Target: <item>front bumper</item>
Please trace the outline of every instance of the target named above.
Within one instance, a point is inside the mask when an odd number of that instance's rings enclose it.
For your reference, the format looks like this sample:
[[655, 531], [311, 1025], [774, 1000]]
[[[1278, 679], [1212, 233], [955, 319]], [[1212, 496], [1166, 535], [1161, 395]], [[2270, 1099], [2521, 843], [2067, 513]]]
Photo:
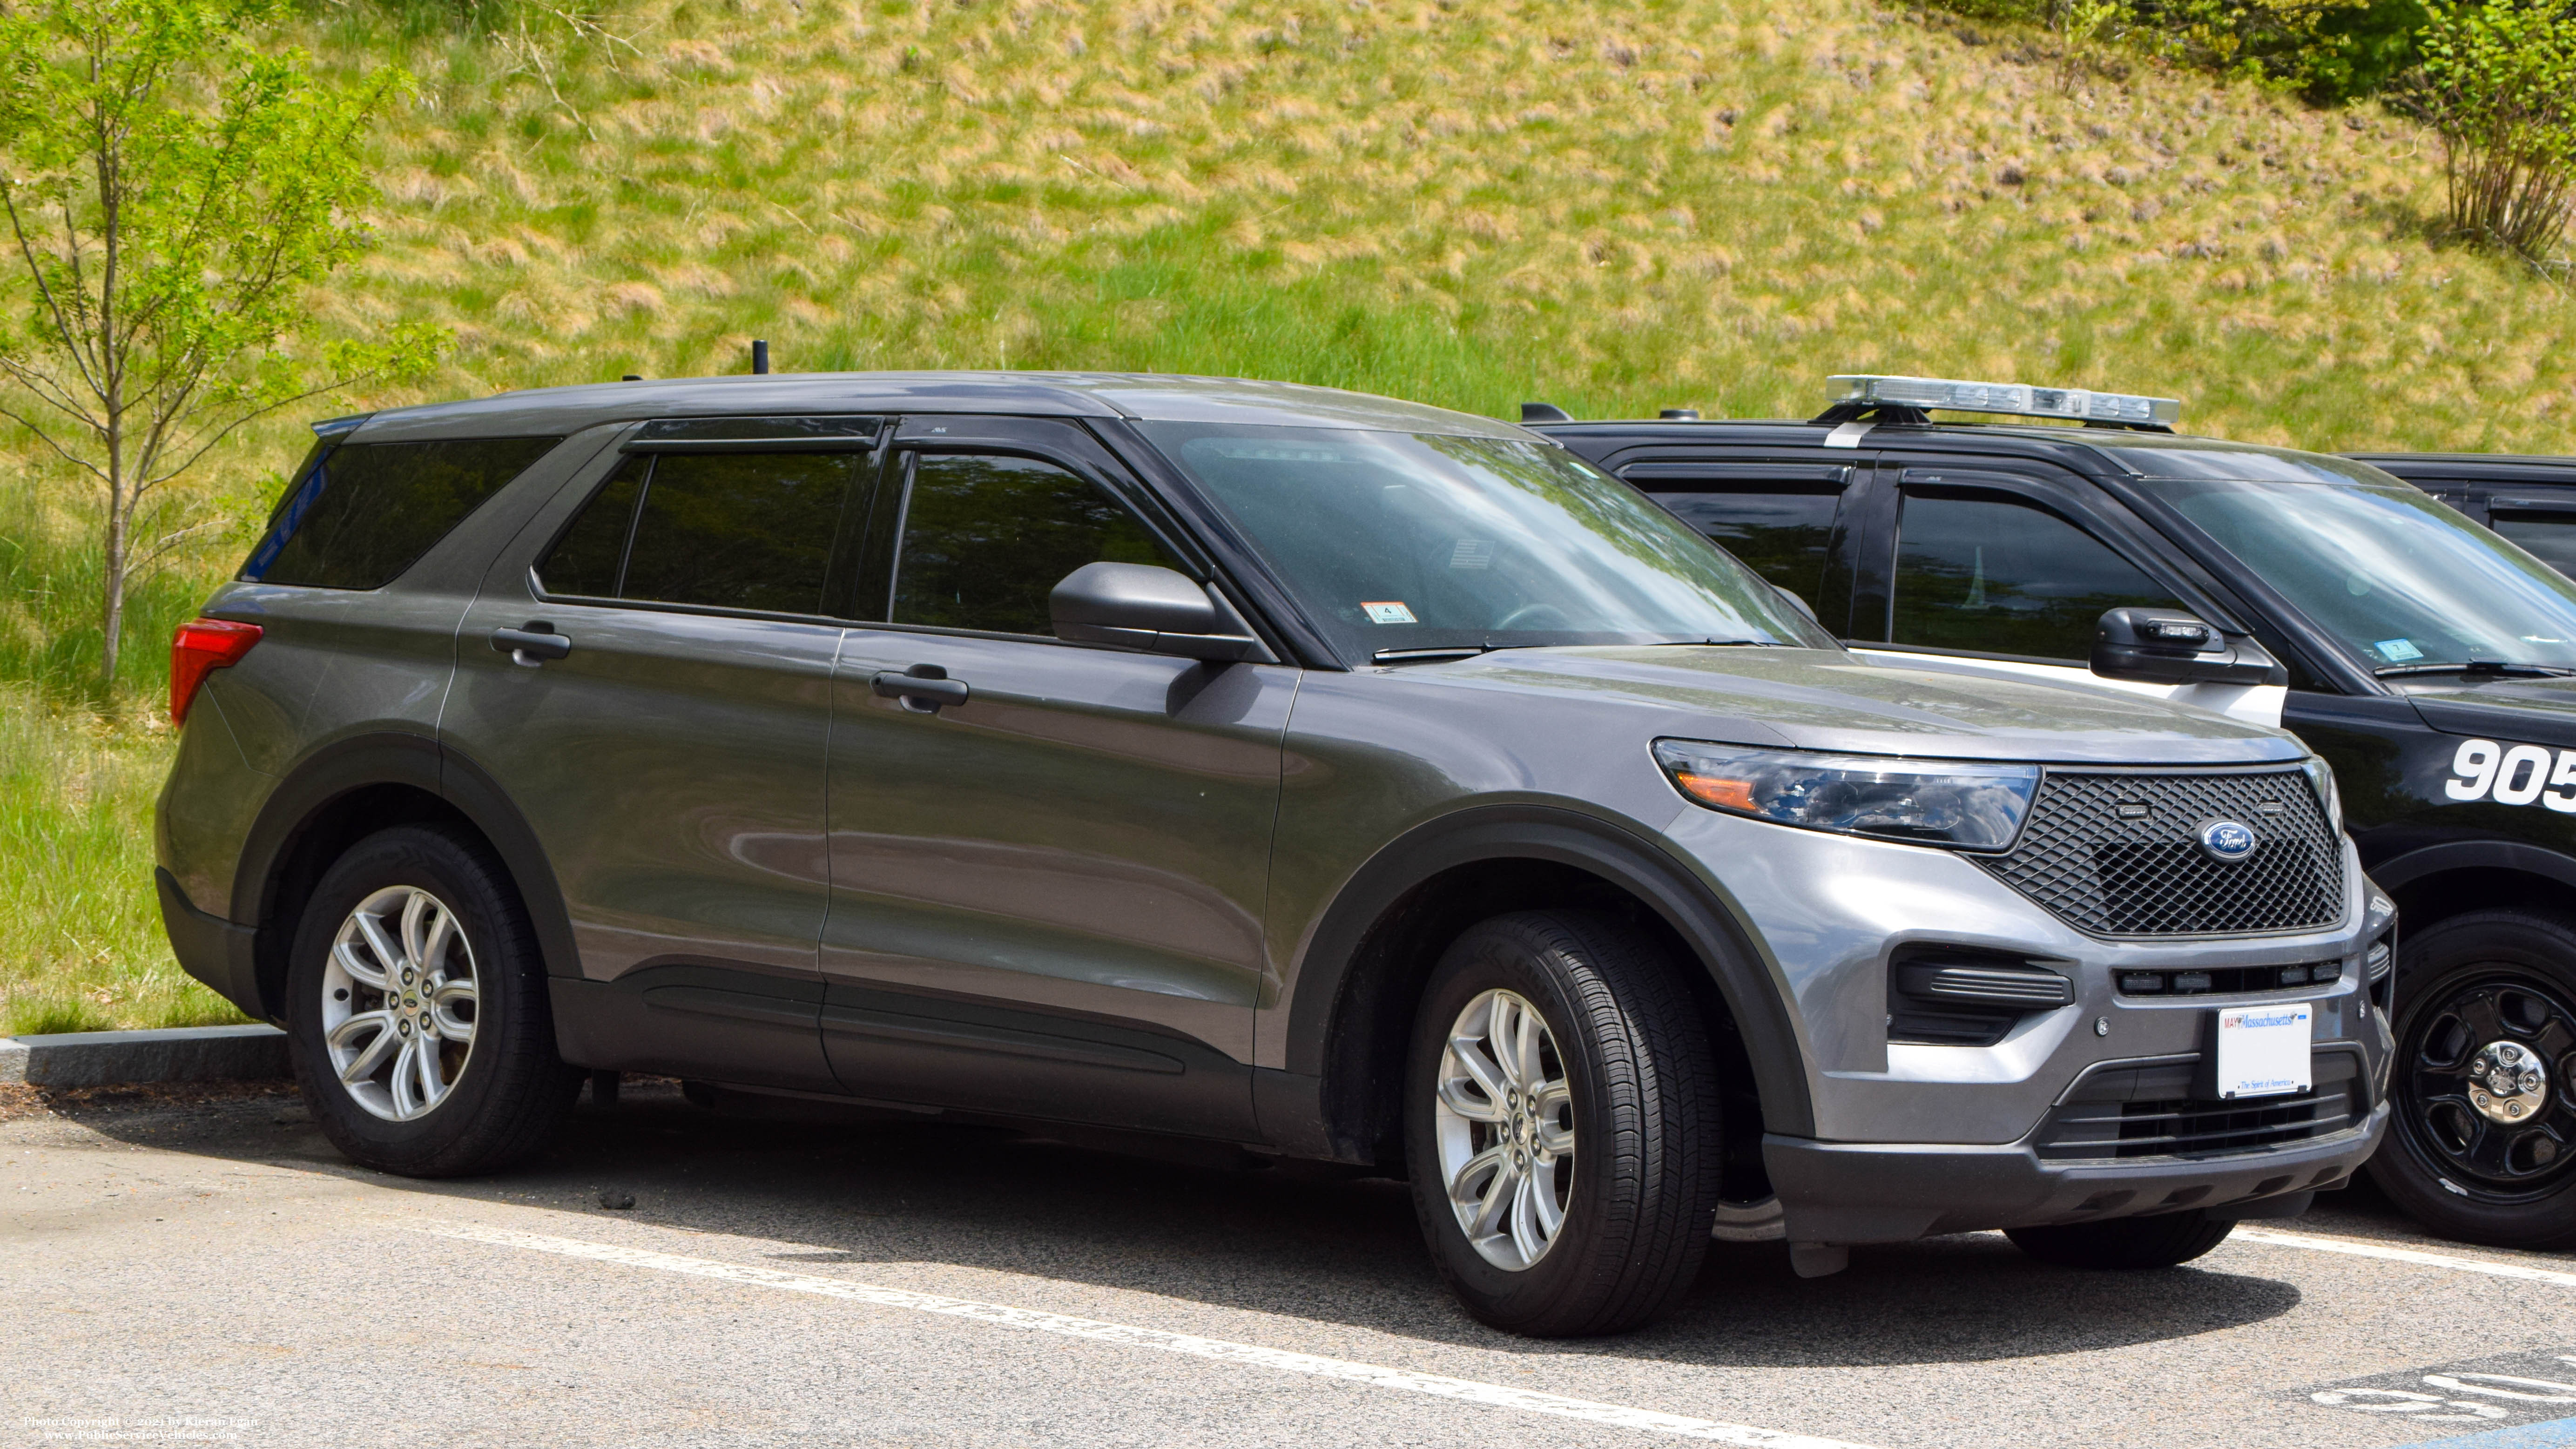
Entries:
[[2030, 1142], [1993, 1146], [1944, 1144], [1826, 1142], [1768, 1134], [1763, 1156], [1782, 1211], [1783, 1235], [1792, 1241], [1840, 1244], [1904, 1241], [1934, 1234], [2103, 1220], [2199, 1208], [2227, 1211], [2337, 1183], [2358, 1168], [2376, 1148], [2387, 1127], [2390, 1107], [2382, 1100], [2351, 1128], [2302, 1141], [2203, 1158], [2049, 1161]]
[[[2072, 1084], [2110, 1060], [2163, 1059], [2205, 1051], [2215, 1009], [2293, 999], [2314, 1004], [2316, 1046], [2360, 1050], [2370, 1078], [2380, 1077], [2393, 1042], [2369, 998], [2363, 956], [2393, 925], [2394, 909], [2367, 881], [2346, 841], [2344, 910], [2333, 925], [2312, 931], [2230, 936], [2103, 937], [2088, 935], [1958, 852], [1775, 825], [1686, 805], [1664, 834], [1702, 868], [1706, 881], [1745, 929], [1787, 1011], [1804, 1070], [1804, 1113], [1772, 1082], [1763, 1083], [1768, 1131], [1830, 1143], [2008, 1146], [2026, 1139]], [[1901, 952], [1960, 949], [2045, 965], [2073, 983], [2073, 1003], [2029, 1016], [1992, 1046], [1930, 1045], [1891, 1039], [1891, 979]], [[2334, 981], [2294, 993], [2126, 994], [2115, 985], [2128, 972], [2232, 970], [2330, 961], [2341, 966]]]

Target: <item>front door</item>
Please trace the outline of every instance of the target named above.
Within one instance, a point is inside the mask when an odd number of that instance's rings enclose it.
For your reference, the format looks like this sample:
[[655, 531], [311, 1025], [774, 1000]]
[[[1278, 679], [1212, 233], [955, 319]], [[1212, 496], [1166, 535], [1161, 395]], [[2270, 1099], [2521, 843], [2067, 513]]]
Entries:
[[[1274, 665], [1212, 664], [1058, 641], [1052, 636], [1047, 594], [1069, 572], [1100, 559], [1195, 569], [1128, 505], [1132, 483], [1072, 425], [1023, 424], [989, 447], [962, 443], [972, 420], [911, 420], [885, 477], [859, 608], [882, 622], [850, 629], [836, 674], [830, 793], [832, 904], [823, 947], [825, 1049], [845, 1090], [868, 1096], [1216, 1136], [1251, 1133], [1248, 1073], [1272, 829], [1280, 790], [1281, 740], [1297, 673]], [[944, 692], [904, 695], [905, 682], [936, 676]]]
[[816, 957], [827, 900], [824, 798], [832, 671], [843, 633], [824, 600], [846, 511], [867, 455], [859, 452], [628, 452], [576, 482], [493, 571], [467, 617], [444, 731], [450, 747], [494, 779], [524, 814], [543, 845], [573, 923], [580, 975], [554, 982], [557, 1022], [569, 1058], [584, 1064], [816, 1090], [831, 1086], [816, 1027], [822, 992]]
[[2098, 620], [2109, 608], [2137, 606], [2211, 614], [2107, 541], [2077, 513], [2023, 480], [1955, 471], [1906, 468], [1896, 497], [1893, 548], [1881, 642], [1853, 644], [1864, 655], [1902, 662], [2143, 694], [2193, 704], [2257, 723], [2279, 724], [2284, 690], [2272, 685], [2160, 684], [2108, 679], [2091, 672], [2089, 658]]

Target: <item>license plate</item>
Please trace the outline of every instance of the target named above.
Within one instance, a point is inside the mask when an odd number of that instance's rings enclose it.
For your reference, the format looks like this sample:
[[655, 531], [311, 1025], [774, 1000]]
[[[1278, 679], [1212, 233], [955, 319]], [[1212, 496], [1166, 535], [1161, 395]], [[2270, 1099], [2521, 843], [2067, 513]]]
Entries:
[[2217, 1084], [2220, 1098], [2258, 1097], [2302, 1092], [2311, 1088], [2312, 1003], [2300, 1003], [2221, 1009], [2217, 1014]]

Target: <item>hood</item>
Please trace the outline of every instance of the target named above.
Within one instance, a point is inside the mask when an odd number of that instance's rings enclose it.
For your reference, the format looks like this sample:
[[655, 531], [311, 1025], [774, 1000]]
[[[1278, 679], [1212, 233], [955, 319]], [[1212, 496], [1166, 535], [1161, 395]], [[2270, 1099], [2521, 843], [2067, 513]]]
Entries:
[[1406, 666], [1407, 676], [1432, 675], [1468, 687], [1588, 695], [1656, 706], [1673, 716], [1657, 733], [1740, 744], [1937, 758], [2132, 765], [2251, 763], [2303, 759], [2307, 749], [2282, 731], [2140, 696], [1865, 663], [1841, 650], [1660, 646], [1508, 649], [1449, 664]]
[[2404, 692], [2430, 727], [2448, 733], [2576, 749], [2576, 678], [2498, 678], [2477, 683], [2446, 676], [2437, 684], [2407, 686]]

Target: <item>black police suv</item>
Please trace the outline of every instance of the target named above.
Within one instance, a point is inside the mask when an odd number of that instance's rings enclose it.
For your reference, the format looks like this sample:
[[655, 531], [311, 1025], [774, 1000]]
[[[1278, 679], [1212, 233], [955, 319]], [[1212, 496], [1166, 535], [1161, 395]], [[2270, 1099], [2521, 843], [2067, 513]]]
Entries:
[[[2576, 584], [2544, 562], [2545, 537], [2518, 543], [2368, 462], [2175, 434], [2172, 400], [1995, 384], [1896, 378], [1836, 378], [1829, 410], [1810, 421], [1575, 421], [1540, 403], [1524, 419], [1584, 458], [1638, 486], [1814, 609], [1822, 624], [1868, 658], [2162, 695], [2291, 729], [2335, 767], [2347, 827], [2375, 884], [2399, 901], [2402, 929], [2395, 978], [2372, 993], [2395, 1020], [2394, 1128], [2369, 1170], [2391, 1196], [2434, 1229], [2471, 1242], [2576, 1248], [2576, 748]], [[2230, 984], [2196, 972], [2123, 979], [2123, 992], [2225, 992]], [[2507, 521], [2529, 491], [2489, 482], [2465, 490]], [[1936, 411], [2049, 419], [2051, 424], [1932, 422]], [[2091, 866], [2106, 877], [2147, 863], [2103, 858]]]
[[2571, 576], [2576, 576], [2576, 457], [2473, 454], [2372, 453], [2348, 455], [2410, 482]]

